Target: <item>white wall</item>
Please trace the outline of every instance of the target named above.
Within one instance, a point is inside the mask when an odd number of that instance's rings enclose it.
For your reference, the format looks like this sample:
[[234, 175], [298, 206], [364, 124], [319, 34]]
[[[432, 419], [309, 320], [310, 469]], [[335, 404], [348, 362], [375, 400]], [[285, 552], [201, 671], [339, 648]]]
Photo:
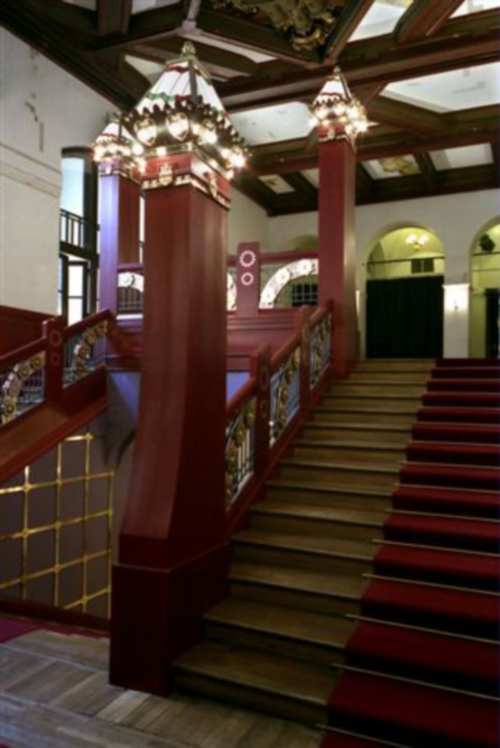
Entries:
[[[443, 244], [445, 256], [445, 284], [470, 283], [470, 257], [471, 245], [478, 230], [498, 213], [500, 202], [500, 190], [482, 191], [385, 203], [358, 207], [356, 211], [356, 226], [358, 269], [358, 287], [361, 292], [361, 310], [364, 305], [363, 294], [365, 279], [364, 264], [375, 240], [389, 230], [406, 225], [419, 225], [435, 232]], [[273, 251], [285, 250], [292, 237], [307, 233], [317, 233], [317, 212], [306, 213], [267, 219], [266, 249]], [[451, 308], [445, 309], [444, 354], [449, 357], [468, 356], [468, 309], [458, 311]], [[364, 313], [360, 317], [362, 337], [364, 333]]]
[[267, 215], [264, 209], [259, 206], [233, 187], [231, 197], [232, 204], [229, 216], [229, 225], [228, 250], [230, 254], [235, 254], [239, 243], [253, 241], [260, 243], [262, 249], [266, 249], [267, 229]]
[[61, 148], [89, 145], [104, 126], [106, 113], [114, 109], [111, 104], [57, 66], [6, 31], [0, 28], [0, 66], [2, 73], [0, 80], [0, 304], [54, 313], [57, 308], [57, 286], [59, 199], [61, 180]]

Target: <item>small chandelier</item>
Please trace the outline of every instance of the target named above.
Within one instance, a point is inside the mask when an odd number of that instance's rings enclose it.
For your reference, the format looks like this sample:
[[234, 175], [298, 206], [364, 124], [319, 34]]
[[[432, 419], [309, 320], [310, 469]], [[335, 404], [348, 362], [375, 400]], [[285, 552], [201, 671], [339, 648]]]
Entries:
[[342, 73], [337, 65], [310, 107], [312, 115], [319, 128], [320, 140], [323, 132], [324, 140], [347, 137], [354, 141], [358, 135], [365, 132], [368, 128], [368, 122], [365, 108], [357, 98], [352, 94]]
[[145, 170], [147, 158], [164, 156], [194, 150], [201, 152], [211, 165], [218, 168], [228, 179], [234, 175], [234, 170], [243, 168], [247, 160], [248, 152], [243, 140], [236, 131], [229, 118], [207, 72], [197, 59], [194, 46], [191, 42], [185, 42], [180, 58], [168, 62], [160, 78], [136, 105], [110, 133], [107, 128], [96, 140], [94, 148], [95, 159], [99, 162], [121, 157], [134, 161], [140, 172]]

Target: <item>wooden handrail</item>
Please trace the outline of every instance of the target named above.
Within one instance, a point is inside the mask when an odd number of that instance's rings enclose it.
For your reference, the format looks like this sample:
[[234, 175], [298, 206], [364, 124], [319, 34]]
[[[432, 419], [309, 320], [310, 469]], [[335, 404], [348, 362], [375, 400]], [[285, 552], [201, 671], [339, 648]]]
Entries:
[[118, 264], [117, 269], [117, 274], [128, 272], [135, 272], [140, 274], [144, 274], [144, 267], [143, 263], [137, 263], [122, 263]]
[[230, 399], [226, 406], [226, 412], [227, 418], [229, 421], [240, 408], [244, 402], [256, 394], [257, 382], [255, 377], [251, 377], [248, 381], [244, 383]]
[[18, 348], [11, 352], [11, 353], [0, 356], [0, 370], [2, 371], [15, 365], [18, 363], [23, 361], [42, 351], [45, 351], [47, 347], [47, 341], [46, 337], [42, 337], [34, 341]]
[[279, 368], [282, 363], [286, 360], [293, 350], [294, 350], [300, 345], [301, 337], [301, 332], [298, 332], [287, 342], [272, 356], [271, 363], [271, 369], [273, 373]]
[[66, 341], [72, 337], [79, 334], [89, 327], [93, 326], [102, 321], [107, 320], [112, 318], [111, 312], [107, 310], [102, 311], [87, 317], [72, 325], [65, 328], [63, 335], [64, 340]]

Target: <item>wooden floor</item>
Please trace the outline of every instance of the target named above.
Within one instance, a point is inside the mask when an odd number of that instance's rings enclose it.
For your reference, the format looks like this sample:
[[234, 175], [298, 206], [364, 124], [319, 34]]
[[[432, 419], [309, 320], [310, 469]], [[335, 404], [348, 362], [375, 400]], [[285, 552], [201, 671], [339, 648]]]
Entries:
[[320, 742], [320, 733], [287, 721], [270, 718], [210, 701], [177, 694], [165, 699], [110, 686], [107, 681], [108, 641], [46, 631], [35, 631], [0, 645], [0, 743], [15, 748], [90, 748], [94, 746], [110, 748], [198, 748], [316, 748]]

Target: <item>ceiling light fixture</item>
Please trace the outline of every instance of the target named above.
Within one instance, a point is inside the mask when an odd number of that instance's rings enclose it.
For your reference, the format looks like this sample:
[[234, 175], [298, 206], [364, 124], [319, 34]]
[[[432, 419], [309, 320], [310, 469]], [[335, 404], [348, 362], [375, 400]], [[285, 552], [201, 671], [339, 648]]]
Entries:
[[365, 108], [362, 104], [351, 92], [340, 67], [336, 66], [319, 93], [311, 105], [311, 113], [318, 126], [319, 140], [328, 140], [348, 137], [353, 142], [358, 135], [364, 133], [368, 128], [368, 121]]

